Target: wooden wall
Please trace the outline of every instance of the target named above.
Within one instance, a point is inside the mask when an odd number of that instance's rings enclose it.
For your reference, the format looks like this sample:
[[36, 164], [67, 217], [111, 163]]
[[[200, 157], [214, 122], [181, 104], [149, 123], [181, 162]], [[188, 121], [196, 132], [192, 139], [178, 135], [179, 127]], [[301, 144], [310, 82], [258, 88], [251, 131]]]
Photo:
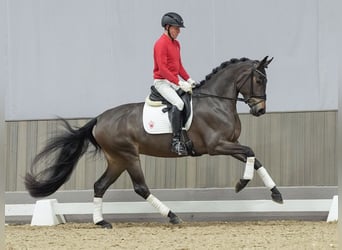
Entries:
[[[240, 138], [240, 142], [251, 147], [255, 152], [257, 157], [264, 165], [271, 175], [278, 186], [337, 186], [337, 173], [335, 161], [336, 126], [336, 111], [317, 112], [270, 113], [258, 118], [245, 114], [240, 115], [242, 123], [242, 134]], [[149, 188], [185, 188], [208, 187], [233, 187], [236, 181], [242, 176], [244, 164], [228, 156], [203, 156], [195, 158], [189, 157], [178, 159], [157, 158], [141, 155], [141, 162]], [[6, 176], [6, 191], [25, 191], [23, 180], [24, 175], [32, 160], [49, 136], [54, 135], [59, 127], [59, 123], [54, 120], [46, 121], [11, 121], [6, 123], [7, 129]], [[63, 190], [92, 189], [94, 181], [104, 172], [105, 164], [102, 155], [97, 155], [94, 159], [90, 151], [80, 161], [70, 180], [63, 186]], [[132, 189], [131, 181], [125, 172], [111, 188]], [[257, 175], [248, 186], [264, 186]], [[81, 126], [87, 121], [86, 119], [70, 120], [72, 125]]]

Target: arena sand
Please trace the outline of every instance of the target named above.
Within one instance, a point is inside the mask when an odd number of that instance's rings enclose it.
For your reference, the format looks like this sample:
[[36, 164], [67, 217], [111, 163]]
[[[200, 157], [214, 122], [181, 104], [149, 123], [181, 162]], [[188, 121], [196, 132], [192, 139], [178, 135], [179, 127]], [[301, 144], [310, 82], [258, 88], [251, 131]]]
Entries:
[[317, 249], [321, 250], [328, 249], [338, 249], [337, 236], [337, 223], [328, 223], [321, 221], [256, 221], [252, 222], [198, 222], [184, 223], [176, 226], [165, 223], [113, 223], [113, 229], [100, 229], [89, 223], [70, 223], [49, 227], [41, 227], [26, 225], [5, 225], [6, 249], [42, 249], [46, 250], [55, 249], [69, 249], [73, 250], [82, 249], [146, 249], [150, 250], [155, 249], [189, 250], [228, 249]]

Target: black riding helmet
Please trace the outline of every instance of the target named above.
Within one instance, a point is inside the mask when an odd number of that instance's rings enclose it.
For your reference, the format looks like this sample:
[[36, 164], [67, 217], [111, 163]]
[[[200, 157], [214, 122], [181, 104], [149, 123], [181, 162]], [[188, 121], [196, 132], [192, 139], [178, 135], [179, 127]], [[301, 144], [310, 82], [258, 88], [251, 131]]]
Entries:
[[185, 28], [182, 17], [178, 14], [174, 12], [169, 12], [165, 14], [164, 14], [161, 20], [161, 24], [164, 29], [166, 25], [175, 26], [183, 28]]

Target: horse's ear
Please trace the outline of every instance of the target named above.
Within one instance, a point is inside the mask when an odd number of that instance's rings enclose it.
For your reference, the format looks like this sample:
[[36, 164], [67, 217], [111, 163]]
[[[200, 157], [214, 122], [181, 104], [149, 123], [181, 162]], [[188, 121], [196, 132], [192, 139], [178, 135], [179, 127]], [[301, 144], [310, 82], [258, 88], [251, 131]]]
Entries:
[[262, 69], [267, 68], [267, 67], [271, 62], [273, 60], [273, 56], [270, 60], [266, 60], [268, 59], [268, 56], [266, 56], [266, 58], [265, 56], [259, 64], [258, 63], [257, 69]]
[[274, 58], [273, 56], [270, 60], [266, 61], [265, 66], [264, 64], [265, 68], [267, 68], [267, 66], [271, 63]]

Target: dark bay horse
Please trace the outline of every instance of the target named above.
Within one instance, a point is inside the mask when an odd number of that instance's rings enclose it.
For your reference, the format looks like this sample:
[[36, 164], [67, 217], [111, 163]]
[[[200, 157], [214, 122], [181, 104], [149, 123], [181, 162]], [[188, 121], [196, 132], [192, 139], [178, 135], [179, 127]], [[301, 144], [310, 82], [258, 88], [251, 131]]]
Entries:
[[[79, 129], [73, 128], [64, 120], [66, 131], [60, 135], [52, 138], [45, 147], [35, 158], [30, 169], [25, 177], [26, 188], [33, 197], [44, 197], [53, 193], [68, 180], [79, 159], [86, 151], [90, 143], [103, 152], [107, 162], [107, 168], [103, 174], [94, 184], [94, 210], [93, 217], [94, 223], [105, 228], [112, 228], [111, 224], [104, 220], [102, 214], [102, 198], [108, 187], [126, 170], [132, 181], [135, 192], [146, 200], [160, 212], [163, 216], [168, 217], [171, 223], [176, 224], [181, 222], [177, 215], [151, 194], [144, 177], [140, 163], [139, 154], [161, 157], [178, 157], [170, 151], [171, 134], [149, 134], [145, 132], [142, 122], [143, 103], [122, 105], [106, 111], [90, 121]], [[272, 200], [279, 203], [283, 202], [281, 194], [270, 176], [262, 165], [256, 158], [251, 148], [240, 144], [238, 140], [241, 130], [241, 126], [236, 107], [237, 101], [244, 101], [250, 108], [250, 113], [255, 116], [260, 116], [266, 112], [266, 85], [267, 79], [265, 70], [273, 58], [269, 60], [267, 56], [260, 61], [244, 58], [231, 60], [223, 63], [209, 74], [193, 92], [193, 120], [187, 136], [192, 140], [197, 155], [207, 154], [212, 155], [230, 155], [235, 158], [246, 163], [245, 171], [243, 176], [236, 185], [236, 192], [241, 191], [253, 177], [254, 169], [258, 173], [265, 184], [271, 191]], [[238, 97], [240, 92], [243, 98]], [[39, 166], [44, 168], [38, 170]]]

